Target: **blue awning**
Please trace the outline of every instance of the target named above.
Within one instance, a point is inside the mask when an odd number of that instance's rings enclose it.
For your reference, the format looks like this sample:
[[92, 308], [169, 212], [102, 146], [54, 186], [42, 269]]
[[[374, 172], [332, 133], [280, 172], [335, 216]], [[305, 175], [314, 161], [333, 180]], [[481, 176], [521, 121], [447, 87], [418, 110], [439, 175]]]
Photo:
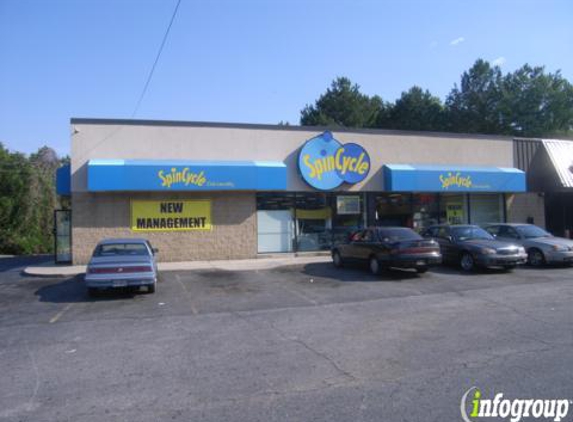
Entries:
[[426, 165], [388, 164], [384, 167], [385, 188], [389, 191], [416, 192], [526, 192], [526, 180], [524, 172], [516, 168], [484, 167], [445, 165], [440, 166]]
[[94, 192], [103, 191], [211, 191], [234, 190], [286, 190], [287, 178], [286, 165], [281, 162], [257, 161], [195, 161], [173, 160], [90, 160], [87, 165], [88, 191]]
[[56, 170], [56, 192], [58, 195], [69, 196], [71, 193], [71, 168], [69, 164], [68, 164], [61, 167]]

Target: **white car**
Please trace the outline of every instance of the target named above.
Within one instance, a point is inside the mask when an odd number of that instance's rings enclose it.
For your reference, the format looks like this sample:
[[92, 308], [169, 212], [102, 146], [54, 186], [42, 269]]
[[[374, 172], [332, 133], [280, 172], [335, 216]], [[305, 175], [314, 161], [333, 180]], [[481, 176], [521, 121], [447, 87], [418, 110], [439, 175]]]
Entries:
[[135, 287], [146, 286], [148, 293], [154, 293], [157, 282], [158, 274], [155, 256], [157, 249], [152, 248], [150, 243], [145, 239], [137, 239], [108, 239], [101, 241], [96, 247], [86, 270], [85, 283], [89, 294], [94, 295], [100, 289]]

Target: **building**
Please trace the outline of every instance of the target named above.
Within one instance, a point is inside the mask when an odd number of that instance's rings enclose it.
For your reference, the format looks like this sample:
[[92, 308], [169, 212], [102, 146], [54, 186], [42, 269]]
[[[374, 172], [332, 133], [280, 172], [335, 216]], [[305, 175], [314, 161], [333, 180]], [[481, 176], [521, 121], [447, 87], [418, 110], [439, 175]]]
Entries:
[[159, 259], [165, 261], [251, 258], [264, 253], [298, 252], [328, 250], [333, 242], [345, 239], [352, 230], [368, 225], [400, 225], [420, 229], [437, 222], [480, 223], [504, 221], [532, 221], [544, 227], [544, 198], [535, 192], [526, 192], [526, 172], [517, 168], [514, 140], [508, 137], [401, 131], [335, 129], [330, 132], [322, 128], [287, 126], [73, 118], [72, 129], [70, 187], [72, 210], [71, 239], [73, 263], [86, 263], [99, 239], [110, 237], [145, 236], [159, 249]]

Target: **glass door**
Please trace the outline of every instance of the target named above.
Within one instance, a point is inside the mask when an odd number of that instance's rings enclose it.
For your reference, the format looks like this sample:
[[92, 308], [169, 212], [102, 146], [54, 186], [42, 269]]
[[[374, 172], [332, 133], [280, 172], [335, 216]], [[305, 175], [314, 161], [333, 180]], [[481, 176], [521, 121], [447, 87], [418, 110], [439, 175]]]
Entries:
[[55, 264], [68, 263], [72, 263], [71, 244], [71, 210], [54, 210], [54, 238], [55, 242], [54, 253]]

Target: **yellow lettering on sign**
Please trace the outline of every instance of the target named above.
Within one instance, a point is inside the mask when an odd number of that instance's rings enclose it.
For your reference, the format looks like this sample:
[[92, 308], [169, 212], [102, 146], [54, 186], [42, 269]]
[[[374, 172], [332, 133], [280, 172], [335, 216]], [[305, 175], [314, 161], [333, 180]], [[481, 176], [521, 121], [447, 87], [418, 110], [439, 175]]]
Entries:
[[154, 201], [139, 201], [133, 200], [131, 203], [131, 230], [136, 231], [176, 231], [199, 230], [211, 230], [212, 226], [211, 213], [211, 200], [176, 200]]
[[204, 185], [207, 180], [203, 171], [196, 173], [191, 172], [189, 168], [186, 167], [179, 171], [177, 168], [172, 168], [171, 171], [167, 173], [162, 170], [158, 171], [158, 176], [162, 182], [161, 186], [169, 188], [174, 184], [182, 184], [186, 186], [191, 185], [195, 185], [200, 187]]
[[448, 171], [447, 176], [441, 175], [440, 174], [439, 179], [442, 185], [442, 189], [447, 189], [451, 186], [471, 188], [473, 184], [470, 176], [463, 177], [460, 172], [453, 173]]

